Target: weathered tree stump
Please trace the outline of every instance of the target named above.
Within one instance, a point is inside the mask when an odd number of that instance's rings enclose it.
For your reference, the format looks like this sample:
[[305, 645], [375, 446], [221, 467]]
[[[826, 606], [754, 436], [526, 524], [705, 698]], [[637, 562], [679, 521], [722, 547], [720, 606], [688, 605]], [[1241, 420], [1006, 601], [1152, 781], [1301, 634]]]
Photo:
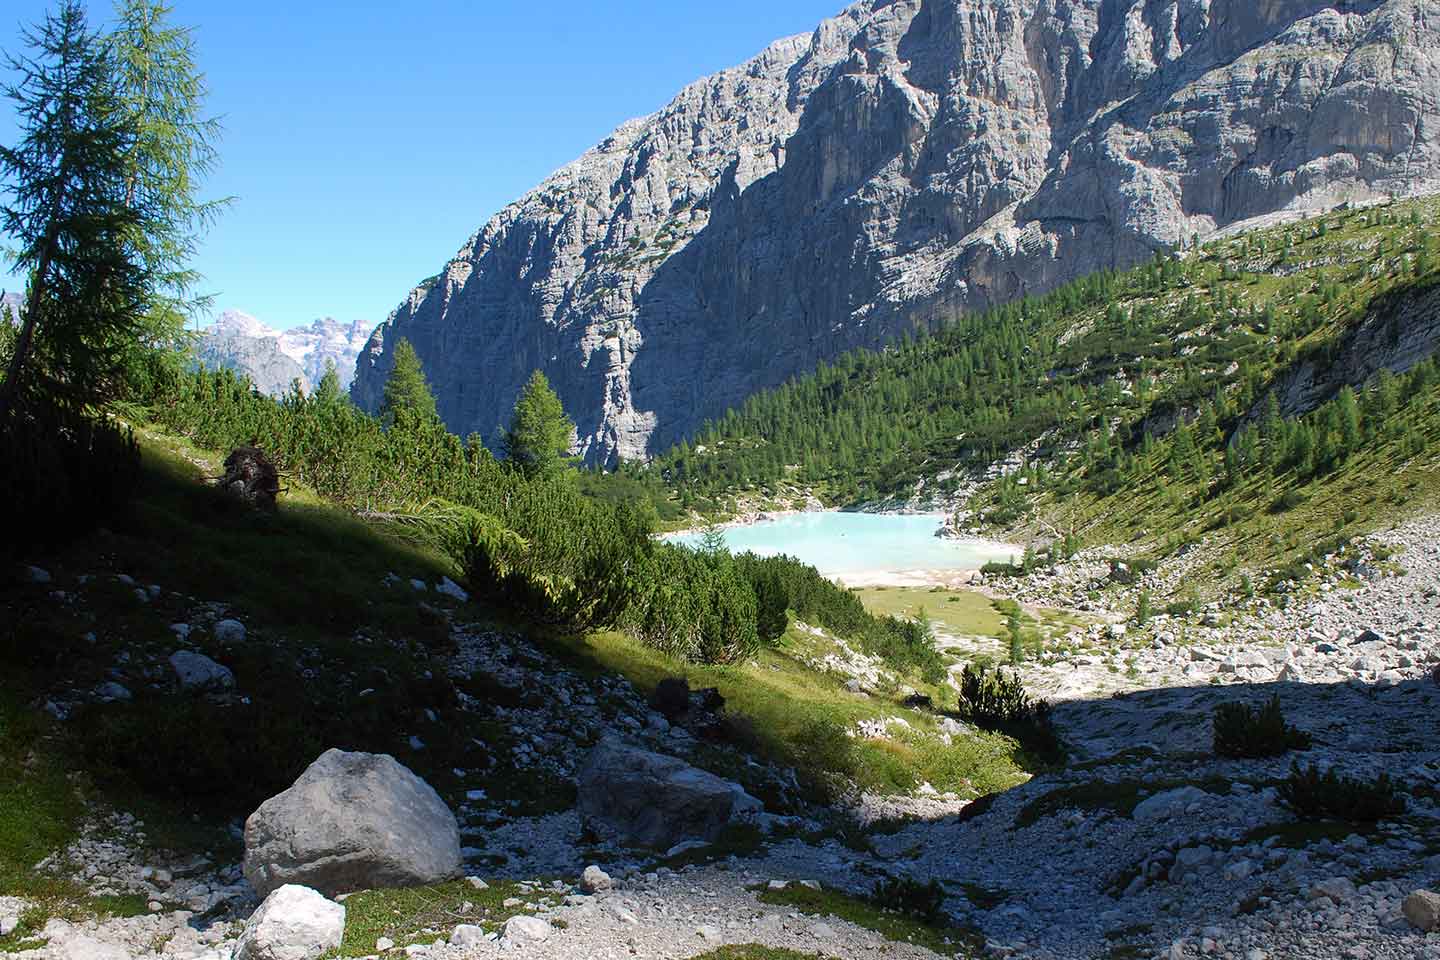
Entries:
[[258, 509], [274, 511], [280, 487], [278, 470], [265, 454], [254, 445], [235, 448], [224, 461], [225, 474], [216, 483], [222, 492], [247, 505]]

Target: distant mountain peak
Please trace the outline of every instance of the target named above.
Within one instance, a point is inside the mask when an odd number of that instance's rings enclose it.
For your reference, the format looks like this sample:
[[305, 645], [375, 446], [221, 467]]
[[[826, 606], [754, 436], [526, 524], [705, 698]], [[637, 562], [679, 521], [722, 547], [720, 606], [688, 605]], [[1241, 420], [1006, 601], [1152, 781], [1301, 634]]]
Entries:
[[230, 309], [222, 312], [204, 332], [196, 351], [198, 359], [209, 366], [229, 368], [248, 375], [261, 391], [274, 395], [286, 392], [297, 378], [307, 392], [323, 376], [328, 364], [334, 364], [343, 389], [348, 389], [354, 375], [356, 357], [367, 341], [370, 325], [364, 321], [344, 322], [331, 317], [317, 319], [309, 324], [285, 330], [276, 329], [244, 311]]

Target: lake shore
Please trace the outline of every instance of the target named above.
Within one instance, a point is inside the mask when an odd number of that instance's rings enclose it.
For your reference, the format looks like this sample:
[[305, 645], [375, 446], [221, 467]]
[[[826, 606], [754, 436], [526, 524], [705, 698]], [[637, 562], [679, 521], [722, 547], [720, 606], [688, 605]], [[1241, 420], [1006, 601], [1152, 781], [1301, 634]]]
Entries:
[[[1022, 547], [978, 538], [938, 536], [947, 517], [943, 513], [912, 511], [889, 512], [824, 510], [778, 510], [749, 515], [716, 527], [727, 535], [727, 546], [735, 552], [752, 551], [761, 555], [788, 554], [815, 566], [822, 574], [848, 587], [890, 586], [961, 587], [970, 585], [976, 574], [987, 562], [1008, 561], [1024, 552]], [[664, 534], [663, 540], [694, 542], [704, 528]], [[773, 525], [774, 531], [759, 530], [766, 525]]]

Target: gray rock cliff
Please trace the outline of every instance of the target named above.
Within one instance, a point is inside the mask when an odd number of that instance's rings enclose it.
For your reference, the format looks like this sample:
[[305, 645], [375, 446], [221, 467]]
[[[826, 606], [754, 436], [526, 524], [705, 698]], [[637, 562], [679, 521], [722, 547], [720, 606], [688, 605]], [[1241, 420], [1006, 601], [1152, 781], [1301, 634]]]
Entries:
[[1121, 267], [1243, 221], [1284, 211], [1437, 189], [1440, 175], [1440, 4], [1416, 0], [868, 0], [821, 24], [812, 35], [780, 40], [751, 61], [693, 84], [655, 115], [632, 121], [484, 225], [434, 279], [415, 288], [373, 335], [360, 357], [352, 396], [375, 410], [398, 338], [415, 344], [451, 430], [492, 437], [532, 369], [543, 368], [579, 427], [578, 451], [593, 461], [644, 457], [745, 398], [852, 347], [878, 345], [911, 329], [938, 326], [965, 312], [1043, 291], [1101, 267]]

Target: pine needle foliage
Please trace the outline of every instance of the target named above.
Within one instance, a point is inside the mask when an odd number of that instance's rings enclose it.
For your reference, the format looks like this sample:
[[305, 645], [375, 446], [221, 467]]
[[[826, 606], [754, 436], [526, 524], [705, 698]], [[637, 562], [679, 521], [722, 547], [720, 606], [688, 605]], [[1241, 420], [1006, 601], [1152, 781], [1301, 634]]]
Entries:
[[552, 477], [568, 466], [575, 425], [566, 414], [559, 398], [553, 390], [543, 372], [535, 370], [517, 399], [510, 424], [502, 439], [502, 447], [507, 458], [528, 476]]
[[19, 79], [3, 91], [12, 102], [21, 135], [14, 146], [0, 146], [0, 178], [5, 182], [6, 202], [0, 206], [0, 230], [14, 241], [10, 256], [14, 269], [29, 276], [21, 326], [0, 391], [0, 418], [4, 418], [24, 396], [81, 407], [116, 395], [120, 355], [138, 336], [147, 296], [155, 279], [138, 244], [151, 211], [127, 199], [125, 157], [137, 140], [132, 119], [114, 87], [114, 57], [100, 36], [88, 27], [83, 7], [75, 0], [64, 0], [56, 11], [21, 37], [32, 54], [6, 56], [8, 67]]
[[402, 420], [424, 423], [438, 420], [436, 401], [424, 373], [421, 360], [410, 341], [403, 338], [396, 344], [392, 368], [384, 385], [380, 417], [387, 428]]
[[1258, 758], [1279, 756], [1291, 750], [1304, 750], [1309, 748], [1312, 737], [1287, 723], [1284, 717], [1279, 697], [1278, 694], [1257, 710], [1242, 702], [1218, 704], [1214, 712], [1214, 752], [1220, 756], [1234, 758]]
[[1371, 780], [1347, 777], [1332, 769], [1325, 771], [1313, 764], [1303, 768], [1295, 762], [1287, 779], [1280, 783], [1278, 790], [1281, 801], [1299, 816], [1306, 819], [1338, 819], [1354, 823], [1372, 823], [1404, 814], [1407, 808], [1406, 799], [1398, 793], [1398, 785], [1385, 774]]

